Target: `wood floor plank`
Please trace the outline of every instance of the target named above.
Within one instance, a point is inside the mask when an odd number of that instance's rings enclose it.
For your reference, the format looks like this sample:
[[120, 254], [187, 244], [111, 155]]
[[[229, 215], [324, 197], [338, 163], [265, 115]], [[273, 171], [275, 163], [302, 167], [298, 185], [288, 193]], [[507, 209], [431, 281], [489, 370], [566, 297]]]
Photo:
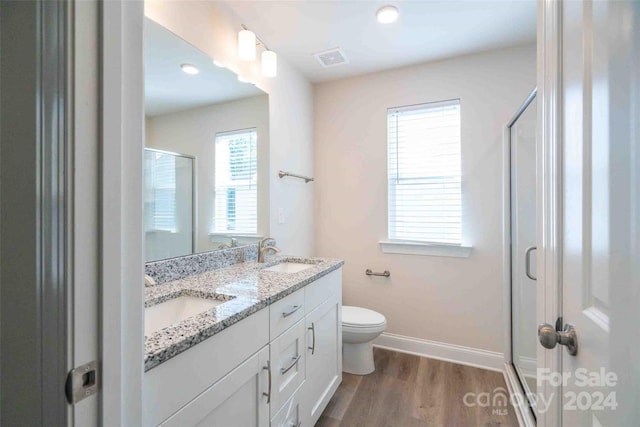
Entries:
[[334, 396], [330, 401], [322, 414], [339, 421], [343, 418], [348, 408], [363, 377], [362, 376], [343, 373], [343, 379], [341, 384]]
[[370, 375], [362, 376], [343, 374], [343, 382], [333, 397], [316, 425], [323, 427], [429, 427], [518, 426], [514, 410], [510, 406], [504, 413], [493, 409], [506, 409], [500, 405], [496, 408], [480, 405], [469, 406], [464, 404], [464, 396], [468, 393], [474, 393], [469, 401], [475, 403], [478, 393], [486, 393], [491, 404], [496, 391], [506, 387], [502, 375], [497, 372], [375, 348], [373, 352], [377, 370]]
[[414, 392], [412, 393], [413, 417], [423, 421], [425, 426], [440, 426], [444, 425], [445, 393], [445, 363], [437, 360], [424, 358], [419, 358], [418, 365], [418, 372], [414, 382]]

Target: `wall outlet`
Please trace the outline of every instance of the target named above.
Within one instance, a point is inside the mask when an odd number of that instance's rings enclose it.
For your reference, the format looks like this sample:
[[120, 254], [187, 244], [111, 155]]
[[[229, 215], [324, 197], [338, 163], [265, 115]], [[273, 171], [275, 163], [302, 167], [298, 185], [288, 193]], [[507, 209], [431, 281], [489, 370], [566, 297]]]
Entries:
[[285, 218], [284, 209], [282, 208], [278, 208], [278, 224], [284, 224], [285, 222]]

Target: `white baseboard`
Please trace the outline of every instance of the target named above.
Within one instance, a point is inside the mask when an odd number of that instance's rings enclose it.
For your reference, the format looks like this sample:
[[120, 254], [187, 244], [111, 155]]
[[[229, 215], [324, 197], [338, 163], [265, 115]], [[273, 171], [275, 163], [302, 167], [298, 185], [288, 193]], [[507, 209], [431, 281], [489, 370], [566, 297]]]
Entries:
[[433, 341], [399, 335], [388, 333], [382, 333], [373, 343], [374, 346], [400, 352], [471, 366], [489, 370], [502, 372], [504, 368], [504, 356], [502, 353]]

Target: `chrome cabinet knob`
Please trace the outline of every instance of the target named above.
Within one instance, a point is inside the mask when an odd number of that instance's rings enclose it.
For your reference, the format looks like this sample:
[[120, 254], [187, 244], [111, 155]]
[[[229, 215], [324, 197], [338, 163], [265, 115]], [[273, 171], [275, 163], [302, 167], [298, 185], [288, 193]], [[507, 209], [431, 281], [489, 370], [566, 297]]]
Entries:
[[538, 336], [540, 344], [547, 349], [553, 349], [558, 343], [567, 347], [569, 354], [573, 356], [577, 355], [578, 348], [577, 335], [574, 326], [566, 323], [562, 331], [557, 331], [552, 325], [545, 323], [538, 326]]

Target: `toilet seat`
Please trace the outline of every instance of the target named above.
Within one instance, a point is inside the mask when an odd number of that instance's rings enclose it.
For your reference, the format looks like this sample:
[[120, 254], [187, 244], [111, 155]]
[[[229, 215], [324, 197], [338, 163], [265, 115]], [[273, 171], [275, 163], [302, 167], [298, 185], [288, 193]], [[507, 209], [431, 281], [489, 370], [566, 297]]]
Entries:
[[350, 329], [378, 329], [386, 325], [386, 318], [381, 314], [375, 311], [360, 307], [348, 306], [342, 306], [342, 322], [343, 328], [346, 327]]

